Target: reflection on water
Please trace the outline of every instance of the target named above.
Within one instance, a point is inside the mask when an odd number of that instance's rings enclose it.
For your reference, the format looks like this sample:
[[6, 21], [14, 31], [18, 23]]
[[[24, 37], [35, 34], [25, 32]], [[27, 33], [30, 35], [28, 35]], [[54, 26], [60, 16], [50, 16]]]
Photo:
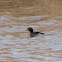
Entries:
[[[59, 61], [61, 62], [62, 60], [62, 35], [61, 37], [62, 33], [62, 28], [61, 30], [62, 26], [62, 23], [60, 15], [58, 18], [58, 16], [52, 20], [53, 19], [46, 20], [50, 17], [49, 15], [37, 16], [21, 17], [17, 17], [17, 18], [10, 15], [9, 16], [7, 12], [6, 16], [5, 14], [0, 16], [0, 62], [49, 62], [47, 61], [58, 62], [56, 61], [60, 62]], [[40, 31], [45, 33], [45, 35], [40, 35], [36, 37], [30, 38], [29, 36], [29, 32], [26, 31], [26, 30], [29, 26], [33, 27], [35, 30], [36, 31]], [[44, 20], [41, 20], [42, 19]]]

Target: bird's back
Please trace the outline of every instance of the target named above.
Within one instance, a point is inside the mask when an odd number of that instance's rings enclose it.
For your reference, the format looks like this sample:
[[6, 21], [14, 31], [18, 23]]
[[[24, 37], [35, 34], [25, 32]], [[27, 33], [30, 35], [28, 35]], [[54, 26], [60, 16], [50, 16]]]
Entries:
[[30, 36], [33, 37], [37, 36], [40, 32], [34, 32], [30, 33]]

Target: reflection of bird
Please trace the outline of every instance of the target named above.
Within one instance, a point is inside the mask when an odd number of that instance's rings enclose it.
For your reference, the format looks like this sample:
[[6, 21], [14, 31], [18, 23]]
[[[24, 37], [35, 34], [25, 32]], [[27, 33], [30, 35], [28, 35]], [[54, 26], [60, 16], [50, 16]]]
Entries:
[[30, 32], [30, 37], [34, 37], [39, 34], [43, 34], [45, 33], [37, 32], [33, 32], [33, 28], [30, 27], [26, 29]]

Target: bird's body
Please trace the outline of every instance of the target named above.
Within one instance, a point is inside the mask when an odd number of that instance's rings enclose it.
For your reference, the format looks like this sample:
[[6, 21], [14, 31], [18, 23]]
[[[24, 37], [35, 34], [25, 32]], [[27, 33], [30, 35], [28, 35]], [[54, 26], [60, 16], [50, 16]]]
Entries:
[[35, 32], [32, 30], [34, 29], [30, 27], [27, 29], [30, 33], [30, 37], [34, 37], [38, 35], [39, 34], [45, 34], [40, 32]]

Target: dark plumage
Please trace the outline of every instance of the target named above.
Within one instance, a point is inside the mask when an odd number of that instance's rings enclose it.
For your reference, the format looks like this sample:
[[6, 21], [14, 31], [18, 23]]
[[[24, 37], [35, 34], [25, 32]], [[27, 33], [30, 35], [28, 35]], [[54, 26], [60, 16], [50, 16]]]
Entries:
[[30, 37], [34, 37], [39, 34], [45, 34], [40, 32], [35, 32], [34, 33], [33, 28], [30, 27], [26, 29], [30, 32]]

